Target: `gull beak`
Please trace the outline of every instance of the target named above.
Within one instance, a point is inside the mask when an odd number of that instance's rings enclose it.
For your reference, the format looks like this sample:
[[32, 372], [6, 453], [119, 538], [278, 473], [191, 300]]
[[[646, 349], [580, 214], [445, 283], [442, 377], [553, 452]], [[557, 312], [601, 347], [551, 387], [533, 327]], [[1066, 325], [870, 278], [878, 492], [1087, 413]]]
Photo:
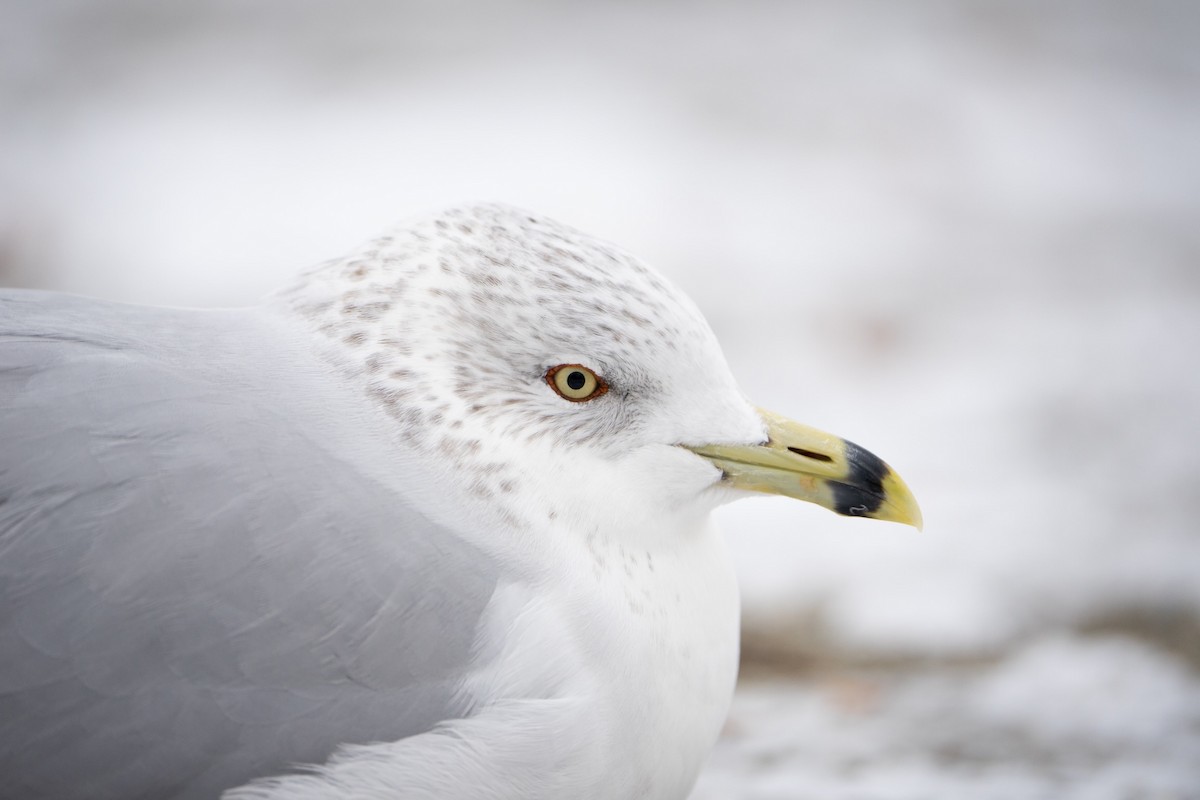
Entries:
[[875, 455], [853, 443], [770, 412], [758, 409], [767, 427], [768, 440], [762, 445], [707, 445], [686, 447], [723, 470], [725, 483], [739, 489], [781, 495], [815, 503], [839, 514], [898, 522], [922, 528], [922, 516], [916, 500], [902, 479], [884, 462]]

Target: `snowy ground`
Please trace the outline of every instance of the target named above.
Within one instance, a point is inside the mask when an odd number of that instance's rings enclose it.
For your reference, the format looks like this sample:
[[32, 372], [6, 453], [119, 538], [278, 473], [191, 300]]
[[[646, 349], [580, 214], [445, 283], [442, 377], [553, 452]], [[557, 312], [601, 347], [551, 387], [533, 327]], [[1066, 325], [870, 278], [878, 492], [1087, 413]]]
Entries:
[[908, 671], [862, 669], [809, 676], [801, 680], [776, 677], [744, 682], [725, 731], [692, 800], [861, 800], [1007, 800], [1014, 798], [1056, 800], [1195, 800], [1200, 794], [1195, 768], [1200, 762], [1200, 683], [1184, 664], [1138, 642], [1118, 637], [1093, 638], [1049, 637], [1037, 640], [985, 668], [930, 668]]
[[707, 312], [746, 391], [757, 403], [861, 442], [897, 466], [922, 502], [926, 532], [858, 523], [780, 499], [745, 500], [720, 512], [743, 577], [747, 673], [729, 728], [695, 794], [702, 798], [1188, 798], [1200, 796], [1200, 411], [1200, 6], [1193, 3], [935, 2], [544, 3], [210, 2], [47, 0], [0, 8], [0, 281], [145, 302], [210, 305], [250, 302], [301, 267], [337, 254], [403, 216], [471, 198], [513, 201], [616, 241], [676, 278]]

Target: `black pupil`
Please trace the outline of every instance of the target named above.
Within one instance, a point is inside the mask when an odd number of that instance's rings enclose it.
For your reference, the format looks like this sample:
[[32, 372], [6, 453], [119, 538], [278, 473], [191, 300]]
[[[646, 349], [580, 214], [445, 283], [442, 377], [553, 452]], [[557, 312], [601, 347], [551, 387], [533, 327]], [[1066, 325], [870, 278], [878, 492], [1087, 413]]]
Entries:
[[567, 376], [566, 381], [567, 385], [573, 390], [577, 391], [583, 388], [586, 382], [586, 377], [581, 371], [573, 371]]

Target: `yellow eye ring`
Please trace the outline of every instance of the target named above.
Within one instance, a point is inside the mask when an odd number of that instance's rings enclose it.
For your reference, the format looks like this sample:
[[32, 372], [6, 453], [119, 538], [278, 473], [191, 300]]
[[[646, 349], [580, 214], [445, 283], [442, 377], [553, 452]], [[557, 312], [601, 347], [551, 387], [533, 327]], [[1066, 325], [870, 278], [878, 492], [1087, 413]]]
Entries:
[[563, 398], [572, 402], [582, 402], [594, 399], [604, 394], [608, 389], [607, 383], [593, 371], [579, 364], [565, 364], [549, 368], [545, 376], [546, 382]]

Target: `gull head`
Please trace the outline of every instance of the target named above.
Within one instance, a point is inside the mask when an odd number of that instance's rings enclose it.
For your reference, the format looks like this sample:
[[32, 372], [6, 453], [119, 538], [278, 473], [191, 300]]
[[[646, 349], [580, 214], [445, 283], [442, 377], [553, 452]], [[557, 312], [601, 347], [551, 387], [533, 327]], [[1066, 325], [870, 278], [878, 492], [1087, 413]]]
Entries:
[[439, 465], [439, 479], [483, 500], [507, 521], [550, 520], [557, 525], [594, 530], [613, 517], [614, 501], [639, 529], [667, 532], [744, 491], [776, 493], [817, 503], [839, 513], [920, 524], [919, 510], [906, 486], [884, 462], [856, 445], [754, 407], [739, 390], [712, 331], [693, 302], [660, 275], [615, 247], [537, 215], [502, 205], [471, 205], [407, 223], [344, 258], [318, 266], [278, 297], [287, 309], [320, 335], [329, 359], [390, 418], [397, 444]]

